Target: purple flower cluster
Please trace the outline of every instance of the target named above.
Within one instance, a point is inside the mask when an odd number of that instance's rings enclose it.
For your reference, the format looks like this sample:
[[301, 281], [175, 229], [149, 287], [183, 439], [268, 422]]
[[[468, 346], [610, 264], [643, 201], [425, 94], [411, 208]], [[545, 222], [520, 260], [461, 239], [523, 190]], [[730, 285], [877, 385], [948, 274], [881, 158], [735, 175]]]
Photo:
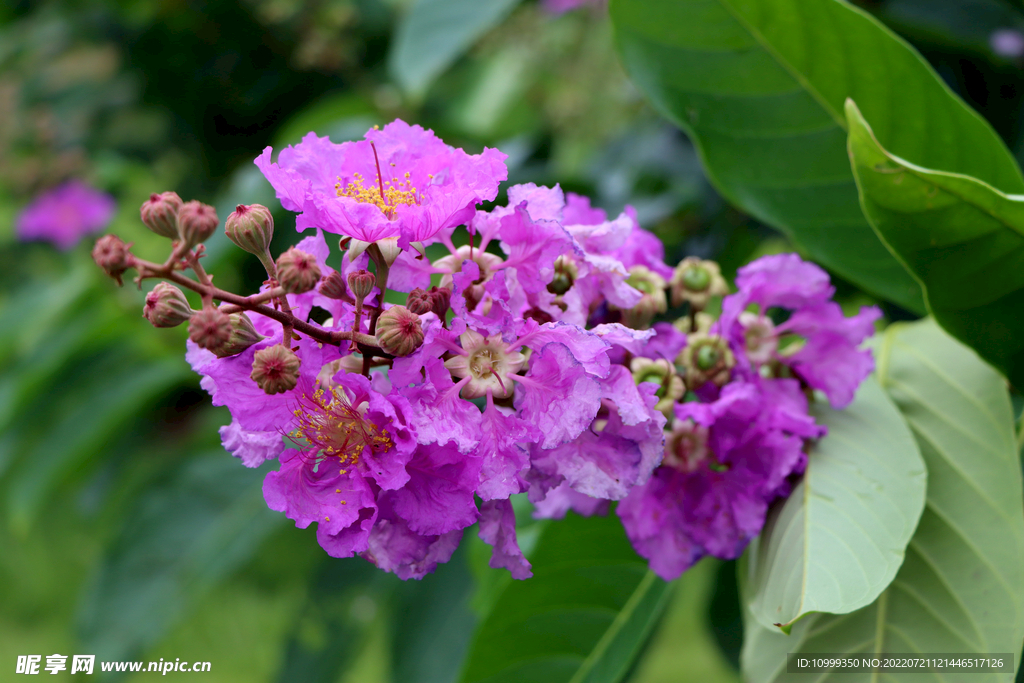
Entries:
[[[320, 545], [333, 557], [361, 556], [403, 578], [420, 578], [451, 557], [465, 528], [477, 522], [481, 538], [494, 547], [491, 566], [507, 568], [515, 578], [531, 577], [530, 565], [519, 548], [510, 496], [526, 492], [540, 516], [604, 512], [614, 500], [631, 541], [659, 575], [672, 579], [705, 553], [734, 558], [763, 525], [766, 508], [805, 467], [805, 442], [825, 433], [806, 412], [809, 392], [820, 389], [836, 407], [848, 403], [873, 362], [857, 345], [870, 333], [878, 311], [869, 308], [849, 320], [838, 310], [826, 273], [792, 255], [766, 257], [740, 270], [737, 293], [724, 297], [717, 322], [706, 315], [707, 302], [727, 292], [713, 263], [690, 259], [670, 269], [657, 238], [641, 229], [631, 208], [612, 220], [582, 197], [530, 184], [509, 187], [507, 205], [482, 212], [477, 204], [494, 199], [505, 176], [504, 155], [493, 149], [474, 156], [446, 145], [429, 131], [397, 121], [357, 142], [337, 144], [311, 134], [273, 159], [269, 147], [256, 161], [286, 208], [298, 213], [298, 229], [316, 229], [296, 246], [321, 281], [320, 288], [285, 296], [291, 314], [306, 325], [307, 334], [255, 311], [249, 314], [256, 342], [236, 355], [216, 354], [190, 341], [187, 357], [216, 404], [228, 406], [233, 422], [220, 430], [224, 446], [250, 468], [276, 458], [281, 464], [263, 483], [266, 501], [304, 528], [315, 521]], [[324, 232], [342, 236], [343, 257], [334, 271]], [[387, 292], [408, 292], [406, 308], [382, 303]], [[685, 316], [675, 323], [651, 323], [668, 311], [669, 302]], [[344, 333], [351, 343], [327, 344], [308, 336], [311, 328], [321, 339]], [[331, 316], [322, 326], [309, 319], [314, 306]], [[274, 376], [273, 388], [253, 380]], [[377, 277], [364, 272], [372, 258]]]

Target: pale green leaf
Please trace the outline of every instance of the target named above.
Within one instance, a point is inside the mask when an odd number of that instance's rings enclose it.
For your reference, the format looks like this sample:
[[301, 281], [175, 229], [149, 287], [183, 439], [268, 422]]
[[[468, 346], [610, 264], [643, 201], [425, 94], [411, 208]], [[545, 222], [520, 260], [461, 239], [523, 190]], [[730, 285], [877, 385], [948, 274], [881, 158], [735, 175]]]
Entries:
[[920, 452], [902, 415], [875, 380], [870, 378], [860, 388], [852, 405], [837, 411], [818, 403], [811, 411], [830, 431], [810, 449], [806, 472], [789, 497], [771, 509], [762, 534], [750, 547], [750, 600], [754, 615], [764, 627], [787, 627], [810, 612], [847, 613], [872, 603], [892, 580], [903, 561], [905, 549], [918, 523], [925, 503], [925, 468]]
[[[746, 679], [752, 683], [811, 680], [850, 683], [879, 680], [876, 674], [822, 674], [810, 680], [806, 674], [786, 674], [786, 653], [1019, 653], [1024, 632], [1024, 513], [1021, 472], [1014, 436], [1011, 406], [1004, 380], [969, 349], [945, 334], [932, 320], [889, 326], [877, 348], [878, 378], [911, 427], [929, 471], [926, 507], [900, 569], [890, 586], [869, 606], [845, 615], [813, 614], [795, 623], [790, 637], [760, 626], [748, 611], [742, 663]], [[911, 683], [952, 680], [948, 674], [885, 673], [884, 680]], [[1012, 682], [1013, 674], [957, 674], [955, 681]], [[749, 573], [741, 571], [741, 584], [749, 595]]]

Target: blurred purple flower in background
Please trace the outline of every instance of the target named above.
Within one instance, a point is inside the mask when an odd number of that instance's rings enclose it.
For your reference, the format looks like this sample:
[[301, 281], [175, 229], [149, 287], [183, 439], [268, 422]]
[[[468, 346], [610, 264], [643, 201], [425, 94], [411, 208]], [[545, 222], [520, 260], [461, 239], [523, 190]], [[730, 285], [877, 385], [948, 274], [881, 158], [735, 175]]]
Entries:
[[1015, 58], [1021, 57], [1024, 53], [1024, 35], [1019, 30], [1004, 28], [993, 32], [990, 37], [990, 46], [994, 53], [1002, 57]]
[[608, 0], [543, 0], [542, 4], [544, 9], [551, 14], [558, 15], [586, 6], [605, 6]]
[[42, 240], [50, 242], [62, 250], [71, 249], [83, 236], [101, 231], [112, 219], [116, 206], [114, 198], [93, 188], [79, 180], [71, 180], [42, 193], [22, 211], [16, 222], [16, 234], [20, 241]]

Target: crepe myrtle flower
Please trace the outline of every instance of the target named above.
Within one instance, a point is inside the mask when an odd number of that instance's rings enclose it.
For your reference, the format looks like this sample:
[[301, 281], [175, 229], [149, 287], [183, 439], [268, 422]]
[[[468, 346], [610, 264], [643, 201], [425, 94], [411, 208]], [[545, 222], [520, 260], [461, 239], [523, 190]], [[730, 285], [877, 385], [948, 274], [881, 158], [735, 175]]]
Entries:
[[[874, 332], [874, 323], [882, 314], [876, 306], [865, 306], [854, 316], [846, 317], [837, 303], [831, 300], [834, 290], [826, 273], [816, 265], [804, 261], [795, 254], [780, 254], [763, 257], [740, 269], [736, 281], [738, 292], [724, 298], [722, 315], [715, 327], [730, 343], [740, 361], [745, 360], [753, 370], [774, 361], [789, 368], [806, 386], [823, 391], [834, 408], [843, 408], [852, 401], [857, 387], [875, 368], [871, 352], [858, 346]], [[778, 325], [773, 322], [771, 312], [780, 309], [788, 313], [788, 319]]]
[[441, 230], [462, 224], [471, 218], [478, 203], [495, 199], [500, 181], [506, 180], [505, 154], [489, 147], [477, 156], [449, 146], [428, 130], [396, 119], [382, 129], [374, 128], [367, 133], [364, 140], [336, 143], [309, 132], [297, 146], [290, 146], [281, 151], [276, 162], [271, 161], [272, 149], [268, 146], [255, 162], [271, 184], [285, 209], [299, 213], [296, 226], [300, 231], [311, 227], [369, 242], [395, 237], [412, 242], [427, 240]]
[[95, 189], [80, 180], [71, 180], [40, 194], [21, 212], [16, 221], [16, 233], [19, 240], [25, 241], [40, 240], [49, 242], [61, 250], [68, 250], [80, 241], [84, 236], [98, 232], [109, 224], [116, 209], [116, 203], [113, 197]]
[[807, 460], [803, 452], [804, 438], [818, 438], [825, 431], [810, 420], [789, 421], [775, 412], [793, 410], [806, 416], [806, 401], [795, 380], [762, 380], [776, 384], [767, 390], [756, 383], [730, 382], [715, 402], [678, 404], [666, 439], [663, 462], [646, 482], [632, 489], [616, 510], [636, 551], [649, 560], [652, 570], [666, 580], [672, 580], [706, 554], [730, 560], [739, 556], [750, 540], [761, 531], [770, 501], [788, 491], [788, 477], [802, 472]]

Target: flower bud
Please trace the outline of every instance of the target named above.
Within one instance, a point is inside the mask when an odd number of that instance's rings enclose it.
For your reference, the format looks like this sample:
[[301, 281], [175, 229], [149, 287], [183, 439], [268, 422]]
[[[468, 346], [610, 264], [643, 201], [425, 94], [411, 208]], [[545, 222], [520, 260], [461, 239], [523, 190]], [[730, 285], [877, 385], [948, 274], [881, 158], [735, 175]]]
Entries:
[[322, 278], [318, 287], [318, 291], [324, 296], [333, 299], [345, 299], [347, 295], [345, 280], [337, 271], [331, 270], [327, 275]]
[[433, 308], [433, 300], [431, 294], [427, 291], [421, 288], [416, 288], [408, 293], [406, 306], [410, 311], [418, 315], [422, 315], [431, 312]]
[[365, 299], [373, 290], [376, 283], [376, 279], [373, 273], [365, 270], [359, 270], [348, 273], [347, 280], [348, 284], [355, 299], [360, 300]]
[[175, 286], [165, 282], [160, 282], [147, 294], [142, 315], [154, 326], [158, 328], [174, 327], [190, 319], [193, 313], [183, 292]]
[[442, 287], [432, 286], [429, 293], [432, 303], [432, 310], [440, 319], [444, 320], [447, 313], [450, 307], [452, 292], [451, 288], [447, 287]]
[[629, 269], [630, 275], [626, 282], [643, 294], [641, 300], [632, 308], [622, 312], [623, 322], [626, 326], [638, 329], [648, 328], [656, 315], [667, 311], [667, 301], [665, 293], [666, 282], [663, 277], [643, 266], [635, 266]]
[[227, 344], [230, 339], [232, 328], [230, 316], [216, 308], [205, 308], [194, 313], [189, 324], [189, 338], [200, 347], [214, 351]]
[[721, 386], [728, 382], [732, 369], [735, 365], [735, 358], [726, 341], [720, 336], [703, 333], [690, 334], [687, 340], [687, 345], [680, 354], [677, 363], [683, 366], [686, 372], [686, 385], [692, 389], [697, 389], [709, 381]]
[[225, 233], [232, 242], [244, 250], [261, 258], [269, 255], [269, 247], [273, 237], [274, 227], [273, 217], [269, 209], [259, 204], [247, 205], [239, 205], [227, 218], [225, 222]]
[[572, 258], [562, 255], [557, 258], [554, 264], [554, 276], [551, 282], [547, 286], [547, 290], [551, 293], [557, 295], [565, 294], [573, 285], [579, 274], [578, 269]]
[[177, 215], [183, 204], [181, 199], [175, 192], [170, 191], [159, 194], [153, 193], [140, 207], [141, 221], [154, 233], [169, 239], [178, 239]]
[[177, 227], [179, 236], [190, 248], [203, 242], [211, 236], [219, 223], [215, 208], [192, 199], [184, 204], [179, 210], [177, 216]]
[[299, 294], [310, 291], [316, 287], [321, 277], [321, 272], [314, 256], [292, 247], [279, 257], [277, 263], [277, 279], [286, 293]]
[[718, 264], [712, 261], [702, 260], [696, 257], [686, 257], [676, 268], [670, 283], [673, 306], [680, 306], [684, 302], [689, 302], [694, 309], [704, 310], [712, 296], [723, 296], [728, 294], [728, 286], [720, 271]]
[[292, 389], [297, 385], [299, 369], [301, 362], [299, 358], [292, 350], [281, 344], [278, 344], [255, 352], [251, 377], [264, 392], [271, 395], [288, 391]]
[[126, 270], [133, 266], [134, 260], [129, 251], [130, 245], [124, 243], [121, 239], [114, 235], [108, 234], [98, 239], [92, 251], [93, 260], [104, 270], [106, 274], [116, 280], [119, 285], [123, 284], [121, 277]]
[[231, 332], [229, 339], [224, 346], [213, 349], [214, 354], [222, 358], [236, 355], [243, 352], [251, 346], [266, 338], [256, 331], [250, 319], [242, 312], [230, 314]]
[[422, 344], [424, 337], [419, 316], [414, 313], [404, 306], [396, 305], [383, 312], [377, 320], [376, 337], [378, 344], [383, 351], [394, 356], [406, 356], [412, 353]]

